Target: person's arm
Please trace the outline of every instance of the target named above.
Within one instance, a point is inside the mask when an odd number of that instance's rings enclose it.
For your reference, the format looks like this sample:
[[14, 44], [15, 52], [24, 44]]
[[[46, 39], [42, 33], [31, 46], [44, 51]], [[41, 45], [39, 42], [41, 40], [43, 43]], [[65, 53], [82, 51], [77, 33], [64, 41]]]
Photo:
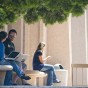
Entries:
[[8, 48], [8, 44], [5, 40], [4, 44], [5, 48], [5, 55], [9, 56], [8, 55], [9, 53], [7, 52], [9, 52]]
[[43, 63], [48, 60], [48, 58], [52, 57], [51, 56], [47, 56], [44, 60], [41, 54], [39, 57], [40, 62]]
[[44, 63], [42, 56], [41, 54], [39, 57], [40, 62], [43, 63]]
[[47, 57], [43, 59], [43, 61], [47, 61], [51, 56], [47, 56]]
[[0, 59], [4, 58], [4, 45], [2, 44], [0, 44]]

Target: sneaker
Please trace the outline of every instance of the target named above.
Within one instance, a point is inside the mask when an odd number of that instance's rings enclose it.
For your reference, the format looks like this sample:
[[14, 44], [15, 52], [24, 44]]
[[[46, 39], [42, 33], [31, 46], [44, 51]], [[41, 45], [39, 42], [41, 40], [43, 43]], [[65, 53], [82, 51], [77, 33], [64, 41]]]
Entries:
[[54, 83], [61, 83], [61, 81], [57, 79], [52, 82]]
[[26, 85], [33, 86], [31, 84], [27, 83], [22, 85]]
[[14, 85], [18, 85], [15, 83], [11, 84]]
[[23, 79], [27, 80], [32, 79], [28, 76], [25, 76], [25, 73], [22, 77], [21, 75], [21, 79]]

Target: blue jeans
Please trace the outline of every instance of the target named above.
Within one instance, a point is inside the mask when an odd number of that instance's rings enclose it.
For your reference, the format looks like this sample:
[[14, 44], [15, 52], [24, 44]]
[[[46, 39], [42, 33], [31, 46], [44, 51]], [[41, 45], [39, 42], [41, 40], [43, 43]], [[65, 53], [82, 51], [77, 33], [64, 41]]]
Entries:
[[[11, 65], [13, 67], [13, 71], [16, 72], [19, 77], [20, 77], [24, 74], [22, 70], [20, 68], [15, 62], [16, 61], [8, 61], [2, 60], [1, 62], [0, 60], [0, 65]], [[5, 75], [4, 85], [12, 85], [12, 71], [6, 71], [6, 77]]]
[[48, 64], [44, 64], [44, 67], [39, 71], [42, 71], [48, 74], [47, 82], [47, 86], [51, 86], [52, 85], [54, 80], [56, 80], [56, 76], [53, 65]]

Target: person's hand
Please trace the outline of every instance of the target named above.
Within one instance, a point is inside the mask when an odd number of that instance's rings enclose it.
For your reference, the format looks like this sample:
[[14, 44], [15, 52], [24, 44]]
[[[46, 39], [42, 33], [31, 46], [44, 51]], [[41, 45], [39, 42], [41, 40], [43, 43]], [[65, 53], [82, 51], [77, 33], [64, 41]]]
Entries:
[[47, 56], [47, 58], [51, 58], [51, 56]]
[[52, 57], [50, 56], [48, 56], [44, 59], [42, 60], [46, 61]]
[[51, 58], [51, 56], [47, 56], [46, 59], [46, 60]]

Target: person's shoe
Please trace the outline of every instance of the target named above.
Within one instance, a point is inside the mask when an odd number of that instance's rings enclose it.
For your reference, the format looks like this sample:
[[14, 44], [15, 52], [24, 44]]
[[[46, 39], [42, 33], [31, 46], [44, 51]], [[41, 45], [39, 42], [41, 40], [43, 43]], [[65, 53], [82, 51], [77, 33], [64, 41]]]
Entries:
[[54, 83], [61, 83], [61, 81], [57, 79], [52, 82]]
[[21, 79], [23, 79], [27, 80], [32, 79], [28, 76], [23, 75], [22, 77], [21, 75]]
[[33, 86], [31, 84], [27, 83], [22, 85], [26, 85]]
[[15, 85], [14, 86], [18, 84], [14, 83], [11, 85]]

